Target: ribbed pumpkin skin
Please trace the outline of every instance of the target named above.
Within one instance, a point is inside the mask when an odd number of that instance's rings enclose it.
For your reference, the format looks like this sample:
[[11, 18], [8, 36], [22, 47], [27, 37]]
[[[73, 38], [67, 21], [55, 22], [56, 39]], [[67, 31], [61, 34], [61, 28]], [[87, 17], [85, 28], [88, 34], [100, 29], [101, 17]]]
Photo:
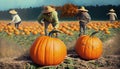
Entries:
[[82, 35], [84, 36], [79, 37], [77, 41], [75, 46], [75, 50], [80, 57], [87, 60], [91, 60], [99, 58], [102, 54], [102, 43], [100, 39], [94, 36], [91, 37], [87, 35]]
[[33, 61], [37, 64], [45, 66], [56, 65], [60, 64], [64, 59], [67, 54], [66, 46], [65, 45], [61, 40], [57, 38], [53, 38], [48, 36], [42, 36], [40, 37], [39, 37], [36, 39], [31, 47], [30, 51], [30, 55]]

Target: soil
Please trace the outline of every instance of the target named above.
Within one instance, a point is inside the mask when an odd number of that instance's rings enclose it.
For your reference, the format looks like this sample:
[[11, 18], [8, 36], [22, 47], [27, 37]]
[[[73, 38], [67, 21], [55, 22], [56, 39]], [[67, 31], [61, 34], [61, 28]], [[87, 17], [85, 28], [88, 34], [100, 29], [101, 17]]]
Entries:
[[[88, 61], [80, 59], [78, 55], [74, 53], [75, 54], [68, 54], [68, 57], [66, 57], [64, 62], [57, 66], [55, 67], [59, 67], [61, 69], [120, 69], [120, 55], [108, 55], [104, 57], [100, 57], [99, 59], [95, 60], [90, 60]], [[29, 57], [20, 58], [16, 57], [12, 58], [4, 58], [0, 59], [0, 69], [30, 69], [30, 65], [33, 64], [34, 64]], [[72, 63], [70, 62], [67, 61], [72, 61]], [[41, 68], [43, 67], [38, 67]]]

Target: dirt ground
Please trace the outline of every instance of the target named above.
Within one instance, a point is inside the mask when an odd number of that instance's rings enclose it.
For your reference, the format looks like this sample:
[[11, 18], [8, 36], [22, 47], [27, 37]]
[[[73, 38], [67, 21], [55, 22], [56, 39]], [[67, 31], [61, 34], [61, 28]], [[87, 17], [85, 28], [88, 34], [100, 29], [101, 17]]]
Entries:
[[[120, 55], [108, 55], [104, 57], [100, 57], [99, 59], [95, 60], [86, 61], [79, 58], [77, 54], [72, 55], [74, 54], [69, 54], [67, 58], [65, 59], [64, 63], [61, 63], [61, 65], [57, 66], [61, 69], [72, 69], [70, 68], [75, 69], [120, 69]], [[27, 58], [26, 60], [26, 57], [22, 59], [17, 57], [13, 57], [15, 58], [4, 58], [0, 59], [0, 69], [30, 69], [30, 64], [34, 64], [33, 63], [30, 59]], [[72, 61], [72, 63], [67, 62], [69, 61]]]

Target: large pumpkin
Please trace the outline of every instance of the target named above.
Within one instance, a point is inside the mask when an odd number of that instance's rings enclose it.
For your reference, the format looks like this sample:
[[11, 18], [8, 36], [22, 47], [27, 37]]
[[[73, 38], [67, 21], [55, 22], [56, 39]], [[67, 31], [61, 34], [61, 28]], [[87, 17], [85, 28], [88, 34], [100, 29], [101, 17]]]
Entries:
[[79, 37], [77, 41], [75, 46], [75, 50], [80, 57], [87, 60], [91, 60], [99, 58], [102, 54], [102, 43], [100, 39], [97, 37], [93, 35], [97, 32], [94, 32], [91, 36], [87, 35], [83, 35]]
[[67, 54], [66, 46], [65, 45], [61, 40], [57, 38], [53, 38], [49, 36], [41, 36], [36, 39], [31, 47], [30, 51], [30, 55], [34, 63], [35, 62], [37, 64], [45, 66], [56, 65], [60, 64], [64, 59]]

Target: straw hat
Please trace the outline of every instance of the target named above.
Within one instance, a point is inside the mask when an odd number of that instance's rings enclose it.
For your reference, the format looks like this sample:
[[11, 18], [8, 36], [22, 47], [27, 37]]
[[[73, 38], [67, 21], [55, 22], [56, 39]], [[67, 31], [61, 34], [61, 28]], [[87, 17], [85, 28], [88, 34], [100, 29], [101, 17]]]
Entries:
[[86, 7], [83, 6], [79, 9], [77, 10], [87, 12], [88, 10], [84, 8]]
[[112, 12], [116, 11], [113, 9], [108, 10], [111, 12]]
[[55, 9], [50, 6], [46, 6], [46, 8], [45, 6], [42, 12], [44, 13], [47, 13], [55, 11]]
[[16, 14], [18, 13], [14, 10], [10, 10], [9, 13], [12, 14]]

